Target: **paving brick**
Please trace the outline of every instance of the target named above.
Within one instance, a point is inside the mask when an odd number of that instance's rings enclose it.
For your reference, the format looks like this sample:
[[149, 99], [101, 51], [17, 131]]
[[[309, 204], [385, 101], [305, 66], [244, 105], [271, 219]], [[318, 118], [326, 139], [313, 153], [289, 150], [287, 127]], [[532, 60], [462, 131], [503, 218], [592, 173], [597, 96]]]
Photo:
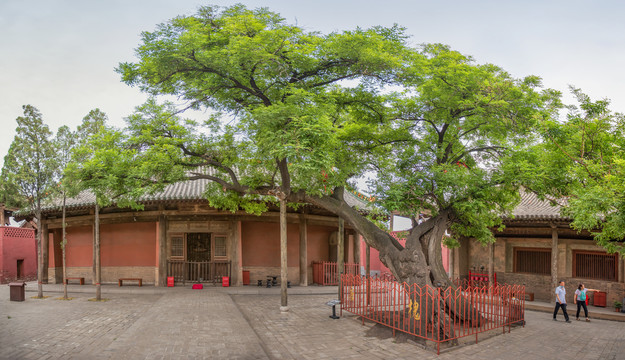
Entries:
[[[570, 357], [590, 359], [625, 359], [625, 334], [624, 323], [600, 320], [589, 323], [581, 321], [568, 324], [561, 321], [553, 322], [549, 313], [526, 311], [527, 327], [512, 329], [511, 333], [480, 340], [479, 344], [467, 345], [439, 356], [412, 343], [396, 343], [393, 338], [385, 339], [365, 337], [371, 324], [364, 325], [346, 312], [340, 320], [329, 319], [331, 310], [323, 304], [337, 296], [332, 288], [293, 288], [289, 297], [289, 313], [279, 312], [279, 289], [208, 287], [201, 291], [182, 287], [174, 289], [103, 286], [103, 293], [108, 302], [88, 302], [93, 295], [88, 286], [76, 286], [81, 291], [70, 294], [76, 299], [69, 301], [54, 300], [59, 294], [43, 300], [28, 299], [24, 302], [9, 302], [9, 287], [0, 287], [0, 359], [285, 359], [498, 359], [513, 358], [534, 359]], [[46, 289], [60, 289], [47, 284]]]

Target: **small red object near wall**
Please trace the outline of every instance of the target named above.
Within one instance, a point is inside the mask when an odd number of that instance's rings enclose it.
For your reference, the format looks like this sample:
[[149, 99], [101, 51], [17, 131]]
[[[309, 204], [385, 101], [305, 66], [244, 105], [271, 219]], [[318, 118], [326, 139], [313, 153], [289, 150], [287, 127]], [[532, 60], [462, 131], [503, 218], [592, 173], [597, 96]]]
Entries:
[[203, 284], [194, 284], [192, 287], [192, 289], [203, 289]]
[[600, 292], [600, 291], [594, 293], [593, 301], [593, 305], [599, 307], [606, 307], [606, 301], [607, 293], [605, 292]]
[[249, 285], [250, 283], [250, 271], [243, 270], [242, 273], [243, 281], [243, 285]]
[[167, 286], [170, 287], [174, 287], [174, 277], [167, 277]]
[[222, 287], [229, 287], [229, 277], [227, 276], [223, 276], [222, 279]]

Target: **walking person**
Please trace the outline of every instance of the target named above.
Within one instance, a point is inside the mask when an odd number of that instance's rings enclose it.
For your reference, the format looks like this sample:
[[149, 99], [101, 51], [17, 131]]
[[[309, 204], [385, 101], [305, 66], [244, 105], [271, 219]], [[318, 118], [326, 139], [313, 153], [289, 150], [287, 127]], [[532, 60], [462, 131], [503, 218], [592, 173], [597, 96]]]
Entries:
[[570, 322], [568, 314], [566, 310], [566, 300], [565, 298], [566, 294], [565, 286], [564, 288], [565, 283], [562, 279], [559, 284], [561, 284], [555, 289], [556, 299], [556, 304], [553, 316], [553, 321], [557, 321], [556, 317], [558, 312], [561, 307], [567, 324], [568, 323], [572, 323]]
[[578, 288], [575, 292], [574, 301], [577, 305], [576, 320], [580, 321], [579, 320], [580, 308], [583, 307], [587, 323], [591, 321], [588, 316], [588, 312], [586, 304], [587, 295], [586, 292], [589, 291], [597, 292], [600, 290], [593, 289], [589, 289], [585, 288], [584, 284], [579, 284]]

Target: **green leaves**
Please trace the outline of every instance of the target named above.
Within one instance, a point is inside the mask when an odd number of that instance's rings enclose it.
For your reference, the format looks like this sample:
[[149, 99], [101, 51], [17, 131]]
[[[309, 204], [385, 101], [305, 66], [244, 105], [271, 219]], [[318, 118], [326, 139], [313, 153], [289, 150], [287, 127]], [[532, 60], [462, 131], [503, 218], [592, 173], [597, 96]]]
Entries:
[[54, 172], [57, 166], [54, 146], [51, 138], [52, 134], [47, 125], [43, 123], [42, 116], [38, 109], [30, 105], [23, 106], [24, 115], [16, 119], [17, 123], [16, 134], [5, 158], [1, 176], [3, 199], [6, 203], [16, 206], [28, 205], [34, 211], [40, 211], [43, 202], [50, 194], [55, 184]]
[[622, 213], [624, 209], [623, 196], [625, 189], [623, 181], [625, 160], [623, 130], [625, 120], [622, 114], [610, 112], [608, 100], [594, 101], [579, 89], [571, 87], [571, 91], [577, 100], [578, 106], [567, 106], [568, 111], [566, 118], [559, 121], [550, 121], [542, 123], [542, 131], [545, 141], [536, 146], [537, 174], [532, 188], [542, 194], [547, 194], [557, 197], [565, 196], [569, 201], [562, 214], [572, 218], [572, 227], [578, 230], [586, 230], [593, 233], [598, 244], [611, 252], [618, 251], [625, 254], [623, 223]]

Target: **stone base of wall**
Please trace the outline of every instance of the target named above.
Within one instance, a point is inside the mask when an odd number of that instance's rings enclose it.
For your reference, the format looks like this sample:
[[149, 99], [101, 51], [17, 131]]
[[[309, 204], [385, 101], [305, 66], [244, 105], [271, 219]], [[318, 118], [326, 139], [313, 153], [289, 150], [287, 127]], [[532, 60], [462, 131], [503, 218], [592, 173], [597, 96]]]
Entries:
[[554, 301], [555, 293], [555, 289], [551, 289], [551, 276], [529, 274], [507, 273], [501, 273], [497, 272], [497, 282], [513, 285], [525, 285], [525, 289], [526, 293], [530, 292], [534, 293], [535, 300], [545, 301], [549, 302]]
[[[117, 284], [119, 278], [142, 278], [143, 284], [155, 284], [156, 274], [155, 267], [140, 267], [127, 266], [123, 267], [101, 267], [101, 284]], [[85, 277], [85, 284], [93, 284], [92, 267], [67, 267], [67, 277]], [[48, 278], [50, 283], [62, 283], [62, 280], [58, 282], [55, 282], [55, 268], [49, 268], [49, 274]]]
[[[274, 276], [278, 276], [278, 283], [279, 281], [281, 271], [280, 267], [266, 267], [248, 266], [244, 266], [242, 270], [250, 271], [250, 285], [257, 285], [258, 280], [262, 280], [264, 283], [269, 275]], [[292, 285], [299, 285], [300, 277], [299, 271], [299, 267], [288, 267], [288, 281], [290, 281]], [[312, 268], [309, 272], [309, 283], [312, 283]]]
[[[506, 273], [497, 273], [498, 281], [503, 283], [512, 284], [525, 285], [526, 292], [533, 292], [536, 300], [555, 303], [555, 288], [552, 287], [551, 280], [551, 276], [545, 276], [528, 274]], [[599, 290], [607, 293], [606, 307], [610, 308], [615, 300], [621, 301], [625, 295], [625, 283], [621, 283], [605, 281], [574, 278], [559, 278], [558, 280], [565, 280], [566, 296], [567, 303], [573, 303], [573, 298], [575, 291], [580, 283], [583, 283], [586, 288]], [[589, 304], [593, 304], [594, 292], [589, 292]]]

